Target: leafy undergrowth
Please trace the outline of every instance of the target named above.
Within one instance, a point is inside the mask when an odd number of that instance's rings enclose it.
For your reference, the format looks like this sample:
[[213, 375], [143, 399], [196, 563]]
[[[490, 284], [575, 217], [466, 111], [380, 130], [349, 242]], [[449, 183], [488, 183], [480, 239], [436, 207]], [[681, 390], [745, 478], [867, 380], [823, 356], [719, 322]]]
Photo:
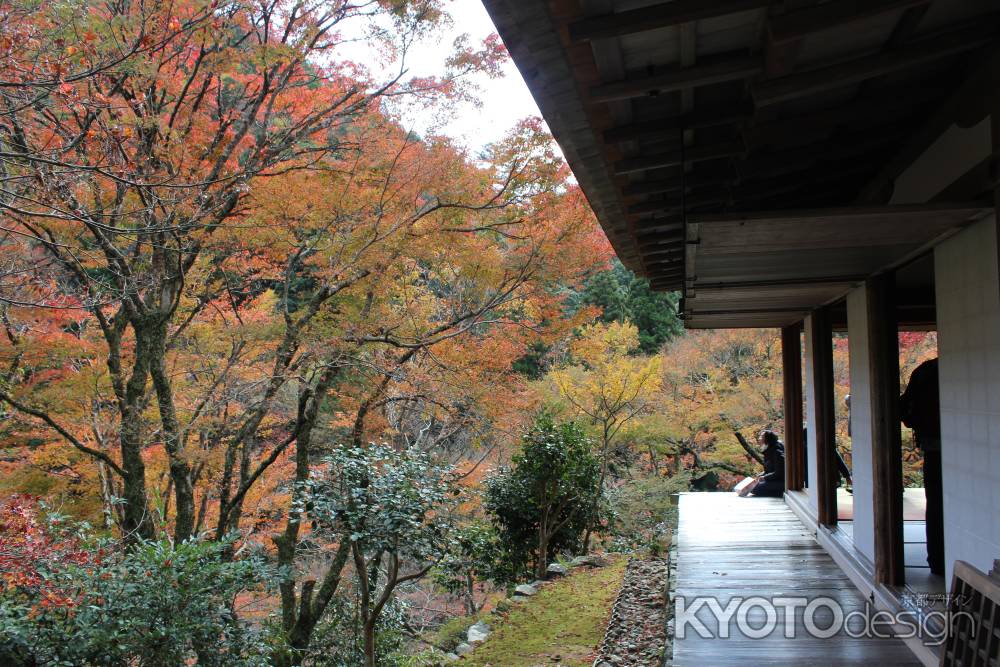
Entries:
[[577, 568], [567, 577], [544, 586], [535, 597], [514, 606], [504, 621], [494, 624], [494, 630], [489, 639], [464, 658], [460, 664], [481, 667], [532, 667], [538, 665], [584, 666], [592, 663], [596, 649], [603, 637], [612, 604], [619, 589], [627, 559], [619, 557], [612, 560], [610, 565], [598, 569]]

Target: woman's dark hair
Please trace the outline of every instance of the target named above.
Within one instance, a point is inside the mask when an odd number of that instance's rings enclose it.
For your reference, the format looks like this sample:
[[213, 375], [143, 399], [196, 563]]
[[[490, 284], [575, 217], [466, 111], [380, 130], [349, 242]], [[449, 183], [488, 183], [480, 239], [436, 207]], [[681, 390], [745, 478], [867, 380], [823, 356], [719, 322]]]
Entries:
[[772, 446], [776, 445], [779, 441], [777, 434], [771, 430], [766, 429], [761, 432], [761, 436], [764, 442], [768, 446]]

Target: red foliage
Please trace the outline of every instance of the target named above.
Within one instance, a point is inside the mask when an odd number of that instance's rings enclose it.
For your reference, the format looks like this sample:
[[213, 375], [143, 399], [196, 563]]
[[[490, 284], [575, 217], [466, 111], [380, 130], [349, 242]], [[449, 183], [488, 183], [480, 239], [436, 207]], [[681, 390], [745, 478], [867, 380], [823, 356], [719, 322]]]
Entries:
[[0, 506], [0, 594], [19, 593], [43, 607], [74, 605], [72, 596], [61, 588], [51, 575], [57, 568], [70, 564], [84, 565], [92, 561], [93, 554], [82, 547], [78, 540], [57, 535], [40, 519], [37, 499], [26, 495], [13, 495]]

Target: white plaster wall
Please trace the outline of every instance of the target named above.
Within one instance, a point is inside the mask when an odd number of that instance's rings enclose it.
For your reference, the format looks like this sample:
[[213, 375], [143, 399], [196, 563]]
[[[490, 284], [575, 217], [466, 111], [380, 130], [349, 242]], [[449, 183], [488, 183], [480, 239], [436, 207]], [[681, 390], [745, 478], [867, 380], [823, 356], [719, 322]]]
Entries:
[[861, 286], [852, 290], [847, 297], [847, 315], [850, 371], [852, 472], [854, 525], [853, 530], [853, 540], [856, 548], [873, 562], [875, 557], [874, 542], [874, 526], [872, 462], [872, 426], [870, 401], [869, 348], [867, 295], [865, 287]]
[[935, 261], [942, 430], [942, 446], [947, 582], [951, 579], [951, 563], [960, 558], [988, 572], [994, 559], [1000, 558], [1000, 291], [998, 281], [996, 223], [992, 216], [968, 228], [935, 248]]
[[812, 342], [813, 316], [807, 316], [804, 321], [805, 339], [803, 367], [805, 382], [804, 392], [805, 400], [805, 414], [807, 433], [807, 440], [805, 444], [807, 452], [808, 486], [805, 490], [809, 500], [809, 504], [814, 516], [818, 516], [818, 500], [816, 492], [816, 482], [817, 476], [816, 469], [817, 453], [816, 436], [816, 404], [813, 377], [813, 353]]

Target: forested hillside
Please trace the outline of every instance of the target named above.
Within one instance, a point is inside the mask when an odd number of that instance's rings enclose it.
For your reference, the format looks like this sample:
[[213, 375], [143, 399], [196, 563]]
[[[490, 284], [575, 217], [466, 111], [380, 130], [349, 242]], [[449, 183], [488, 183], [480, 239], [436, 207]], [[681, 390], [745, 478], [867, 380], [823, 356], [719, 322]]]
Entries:
[[[441, 628], [495, 607], [513, 585], [543, 574], [554, 557], [593, 549], [657, 552], [663, 545], [670, 492], [726, 487], [756, 465], [734, 436], [781, 425], [779, 338], [773, 330], [684, 333], [673, 294], [654, 293], [615, 257], [541, 121], [527, 118], [507, 136], [475, 154], [443, 135], [418, 136], [403, 123], [401, 110], [419, 107], [443, 114], [477, 95], [470, 75], [495, 76], [506, 53], [495, 37], [478, 46], [461, 39], [436, 77], [408, 76], [407, 50], [450, 20], [437, 0], [285, 2], [63, 3], [0, 2], [0, 500], [0, 663], [15, 665], [429, 665], [441, 655]], [[907, 369], [933, 352], [933, 337], [913, 333], [903, 346]], [[369, 39], [384, 63], [345, 60], [344, 44]], [[844, 344], [835, 353], [840, 397], [849, 391]]]

